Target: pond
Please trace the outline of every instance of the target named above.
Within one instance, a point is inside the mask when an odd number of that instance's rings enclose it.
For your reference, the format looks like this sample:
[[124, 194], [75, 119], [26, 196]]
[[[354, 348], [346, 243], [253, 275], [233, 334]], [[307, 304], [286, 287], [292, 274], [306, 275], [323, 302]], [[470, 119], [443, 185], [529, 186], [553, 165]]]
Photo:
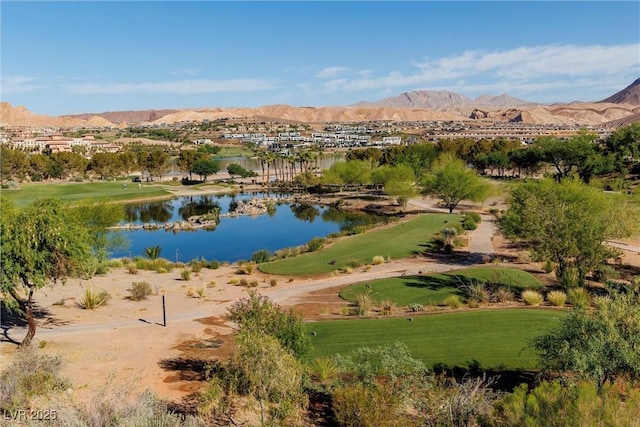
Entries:
[[[162, 229], [151, 231], [141, 229], [114, 231], [114, 233], [125, 238], [129, 244], [127, 248], [114, 250], [111, 255], [113, 258], [142, 256], [145, 248], [158, 245], [162, 247], [161, 257], [174, 261], [188, 262], [193, 259], [200, 259], [226, 261], [248, 260], [256, 250], [266, 249], [272, 252], [284, 248], [302, 245], [315, 237], [320, 237], [352, 227], [382, 221], [383, 218], [362, 213], [344, 212], [331, 207], [288, 202], [286, 196], [273, 193], [239, 193], [235, 195], [210, 195], [183, 197], [167, 201], [132, 205], [126, 205], [127, 222], [135, 224], [153, 223], [158, 224], [186, 220], [189, 216], [205, 214], [219, 208], [221, 216], [220, 222], [214, 230], [175, 231]], [[265, 197], [282, 199], [270, 213], [257, 216], [244, 216], [230, 217], [225, 215], [240, 201]]]

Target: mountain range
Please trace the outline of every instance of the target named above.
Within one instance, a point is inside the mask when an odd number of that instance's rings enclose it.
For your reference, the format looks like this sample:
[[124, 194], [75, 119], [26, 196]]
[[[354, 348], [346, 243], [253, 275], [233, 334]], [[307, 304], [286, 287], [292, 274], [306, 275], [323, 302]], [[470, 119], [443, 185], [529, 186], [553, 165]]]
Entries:
[[575, 102], [568, 104], [538, 104], [515, 98], [507, 94], [497, 96], [482, 95], [474, 99], [448, 91], [417, 90], [373, 102], [360, 102], [351, 106], [321, 107], [294, 107], [286, 105], [272, 105], [254, 108], [212, 108], [124, 111], [70, 115], [54, 117], [33, 114], [23, 106], [14, 107], [7, 102], [0, 103], [0, 124], [20, 126], [89, 127], [115, 126], [123, 128], [134, 123], [176, 123], [186, 121], [196, 121], [239, 118], [251, 118], [263, 121], [287, 121], [307, 123], [383, 121], [480, 120], [510, 121], [537, 124], [621, 126], [640, 119], [640, 77], [626, 88], [601, 101], [587, 103]]

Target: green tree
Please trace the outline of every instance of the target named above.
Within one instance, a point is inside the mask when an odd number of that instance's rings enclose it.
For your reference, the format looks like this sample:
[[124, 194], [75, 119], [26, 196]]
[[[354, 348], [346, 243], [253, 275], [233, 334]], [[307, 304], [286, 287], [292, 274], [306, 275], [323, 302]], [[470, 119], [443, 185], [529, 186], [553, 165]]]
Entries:
[[563, 319], [561, 324], [545, 335], [535, 338], [532, 344], [539, 354], [539, 363], [545, 370], [557, 372], [570, 372], [583, 378], [595, 381], [599, 387], [608, 382], [612, 383], [618, 376], [636, 380], [640, 379], [640, 297], [638, 293], [614, 293], [607, 297], [597, 297], [594, 301], [594, 310], [576, 310]]
[[254, 330], [243, 330], [235, 335], [235, 342], [237, 350], [232, 356], [230, 365], [239, 375], [239, 380], [247, 394], [257, 400], [259, 407], [262, 426], [266, 425], [266, 415], [270, 424], [281, 425], [291, 425], [298, 421], [305, 399], [302, 387], [302, 379], [303, 369], [301, 364], [276, 338]]
[[2, 180], [8, 180], [12, 178], [23, 179], [29, 170], [29, 156], [25, 153], [21, 151], [8, 148], [3, 144], [0, 147], [0, 176]]
[[193, 165], [192, 171], [197, 174], [201, 176], [203, 182], [207, 180], [207, 176], [216, 174], [220, 168], [218, 162], [214, 160], [210, 159], [201, 159], [196, 161]]
[[79, 154], [70, 152], [60, 152], [51, 154], [50, 157], [51, 161], [49, 174], [55, 178], [65, 179], [74, 174], [82, 174], [86, 171], [88, 164], [88, 160]]
[[292, 310], [288, 312], [282, 311], [278, 305], [268, 298], [250, 290], [249, 296], [236, 302], [229, 308], [227, 318], [239, 325], [240, 330], [254, 330], [260, 333], [264, 333], [274, 337], [288, 350], [298, 357], [303, 356], [311, 349], [311, 340], [300, 316], [296, 315]]
[[96, 173], [103, 179], [107, 177], [114, 177], [120, 172], [121, 168], [120, 160], [118, 155], [114, 153], [95, 153], [89, 163], [89, 169]]
[[555, 167], [556, 171], [555, 178], [559, 181], [578, 171], [581, 165], [585, 162], [587, 158], [594, 154], [596, 149], [594, 142], [597, 138], [596, 134], [582, 132], [564, 141], [556, 137], [542, 137], [535, 141], [534, 146], [540, 149], [544, 156], [545, 160]]
[[602, 264], [612, 251], [602, 243], [606, 238], [627, 236], [632, 234], [638, 227], [638, 209], [626, 196], [605, 194], [599, 190], [585, 185], [578, 180], [565, 180], [560, 183], [547, 179], [539, 181], [531, 181], [521, 184], [514, 188], [509, 199], [509, 208], [499, 221], [501, 227], [506, 236], [513, 240], [522, 241], [541, 261], [551, 261], [555, 263], [557, 276], [563, 284], [569, 284], [571, 275], [578, 275], [578, 283], [583, 286], [588, 272]]
[[618, 129], [606, 140], [605, 145], [608, 152], [631, 161], [640, 161], [640, 122], [635, 122], [630, 125]]
[[227, 170], [229, 174], [232, 178], [236, 176], [243, 178], [254, 177], [258, 175], [254, 172], [255, 171], [245, 169], [245, 168], [240, 165], [235, 163], [232, 163], [228, 165]]
[[176, 163], [180, 169], [189, 173], [189, 180], [191, 180], [193, 171], [194, 165], [197, 161], [210, 158], [208, 154], [204, 152], [188, 149], [190, 150], [181, 150]]
[[87, 265], [93, 263], [94, 255], [92, 248], [92, 230], [87, 224], [79, 221], [71, 209], [55, 199], [43, 199], [21, 210], [14, 208], [4, 197], [0, 201], [2, 208], [0, 219], [1, 258], [0, 285], [8, 307], [17, 309], [23, 314], [28, 325], [28, 332], [20, 346], [25, 346], [29, 344], [36, 332], [36, 324], [33, 312], [33, 296], [36, 291], [46, 285], [61, 281], [70, 276], [77, 276], [88, 271]]
[[424, 181], [424, 186], [423, 195], [433, 195], [442, 200], [446, 208], [447, 208], [451, 214], [461, 201], [466, 200], [477, 202], [483, 201], [488, 196], [490, 189], [490, 185], [473, 171], [465, 167], [463, 161], [456, 158], [449, 153], [443, 153], [438, 159], [433, 168], [433, 172], [426, 177]]
[[138, 153], [138, 164], [153, 177], [161, 178], [167, 170], [170, 158], [170, 156], [163, 149], [154, 149], [150, 151], [145, 150]]

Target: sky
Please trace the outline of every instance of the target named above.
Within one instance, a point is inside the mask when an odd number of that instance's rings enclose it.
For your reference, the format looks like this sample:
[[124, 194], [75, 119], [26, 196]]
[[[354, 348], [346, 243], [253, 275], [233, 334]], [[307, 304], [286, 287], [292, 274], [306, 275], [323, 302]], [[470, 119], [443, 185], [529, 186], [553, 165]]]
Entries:
[[350, 2], [328, 1], [246, 2], [94, 1], [42, 2], [1, 0], [0, 5], [0, 100], [24, 106], [36, 114], [60, 115], [79, 113], [171, 108], [250, 107], [277, 104], [300, 106], [350, 105], [362, 101], [374, 101], [414, 90], [447, 90], [473, 98], [485, 93], [496, 95], [506, 93], [525, 100], [544, 103], [600, 100], [614, 94], [640, 77], [640, 1], [498, 2], [474, 1]]

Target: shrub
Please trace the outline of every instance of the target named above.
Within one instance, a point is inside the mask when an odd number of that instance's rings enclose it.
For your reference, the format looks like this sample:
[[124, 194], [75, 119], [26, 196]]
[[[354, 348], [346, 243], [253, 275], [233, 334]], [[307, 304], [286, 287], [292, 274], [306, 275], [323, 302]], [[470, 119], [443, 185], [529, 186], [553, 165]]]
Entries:
[[356, 259], [351, 259], [346, 262], [346, 266], [353, 268], [357, 268], [361, 266], [362, 266], [362, 262], [360, 260]]
[[320, 249], [325, 245], [326, 239], [324, 238], [316, 237], [312, 239], [306, 244], [306, 250], [309, 252], [314, 252]]
[[197, 292], [198, 298], [204, 298], [205, 294], [205, 288], [203, 287], [199, 288], [198, 288], [196, 292]]
[[588, 292], [583, 288], [573, 288], [569, 290], [567, 295], [569, 303], [576, 309], [583, 309], [589, 307], [591, 302], [591, 298]]
[[193, 259], [189, 264], [190, 268], [191, 268], [191, 272], [195, 273], [199, 273], [201, 271], [202, 267], [202, 263], [198, 261], [195, 261], [194, 263]]
[[112, 297], [107, 291], [103, 290], [98, 292], [93, 292], [90, 288], [86, 288], [82, 298], [79, 304], [81, 308], [92, 310], [96, 309], [105, 304]]
[[239, 267], [237, 271], [238, 274], [245, 274], [249, 275], [253, 273], [253, 271], [255, 264], [247, 262], [239, 263]]
[[338, 366], [333, 359], [326, 357], [317, 357], [310, 362], [307, 366], [307, 371], [312, 379], [322, 385], [328, 385], [341, 374]]
[[595, 270], [593, 274], [593, 279], [599, 282], [604, 283], [609, 280], [618, 279], [620, 276], [619, 272], [616, 269], [609, 265], [602, 265]]
[[134, 263], [130, 263], [129, 265], [128, 263], [127, 269], [128, 273], [134, 275], [138, 273], [138, 268], [136, 264]]
[[216, 286], [216, 282], [214, 280], [210, 281], [207, 285], [207, 288], [214, 288]]
[[0, 373], [0, 412], [7, 411], [23, 410], [31, 407], [31, 400], [37, 397], [46, 396], [52, 393], [65, 390], [70, 387], [69, 381], [59, 375], [63, 360], [58, 356], [42, 354], [32, 346], [19, 349], [13, 363]]
[[567, 295], [564, 292], [560, 291], [552, 291], [547, 294], [547, 299], [551, 305], [558, 307], [563, 307], [567, 299]]
[[235, 285], [239, 284], [239, 280], [236, 278], [231, 278], [230, 280], [229, 278], [228, 284]]
[[552, 272], [554, 270], [555, 266], [553, 262], [549, 260], [548, 260], [544, 262], [543, 267], [543, 271], [548, 274]]
[[353, 268], [348, 266], [346, 266], [342, 268], [341, 271], [347, 274], [349, 274], [353, 273]]
[[465, 213], [462, 220], [461, 225], [464, 230], [475, 230], [480, 222], [481, 222], [481, 218], [480, 215], [474, 212], [468, 212], [466, 213]]
[[497, 288], [493, 294], [494, 300], [501, 303], [510, 302], [514, 300], [514, 294], [509, 288], [502, 286]]
[[354, 301], [353, 302], [356, 314], [362, 316], [367, 315], [371, 306], [371, 298], [369, 290], [365, 290], [358, 293]]
[[191, 278], [191, 271], [187, 269], [183, 269], [180, 274], [181, 279], [185, 281], [189, 281]]
[[150, 247], [144, 249], [144, 253], [149, 259], [154, 260], [158, 259], [162, 251], [162, 247], [158, 245]]
[[461, 300], [460, 299], [457, 295], [450, 295], [444, 300], [444, 304], [448, 307], [454, 309], [459, 308], [462, 304]]
[[425, 310], [425, 307], [421, 304], [417, 303], [413, 303], [407, 306], [408, 311], [413, 312], [421, 312]]
[[249, 285], [249, 283], [247, 279], [243, 278], [241, 278], [238, 284], [239, 286], [248, 287]]
[[466, 293], [468, 299], [480, 303], [489, 301], [489, 293], [486, 286], [483, 282], [475, 282], [477, 283], [472, 283], [463, 287]]
[[144, 280], [140, 282], [132, 282], [131, 288], [127, 289], [131, 294], [128, 298], [134, 301], [140, 301], [145, 299], [152, 294], [152, 288], [150, 284]]
[[255, 262], [256, 263], [261, 263], [268, 262], [271, 258], [271, 252], [266, 249], [260, 249], [252, 254], [251, 261]]
[[270, 279], [270, 286], [273, 287], [277, 286], [277, 280], [275, 278], [271, 278], [273, 279]]
[[525, 304], [525, 305], [532, 306], [536, 306], [541, 304], [543, 300], [543, 296], [539, 292], [531, 290], [524, 290], [521, 295], [522, 299]]
[[395, 311], [396, 305], [392, 300], [388, 299], [385, 299], [380, 302], [381, 310], [381, 314], [384, 315], [391, 315]]
[[379, 265], [384, 263], [385, 262], [385, 258], [383, 256], [377, 255], [372, 258], [372, 263], [375, 265]]
[[220, 262], [216, 260], [211, 260], [209, 263], [208, 268], [211, 269], [218, 269], [220, 266]]

